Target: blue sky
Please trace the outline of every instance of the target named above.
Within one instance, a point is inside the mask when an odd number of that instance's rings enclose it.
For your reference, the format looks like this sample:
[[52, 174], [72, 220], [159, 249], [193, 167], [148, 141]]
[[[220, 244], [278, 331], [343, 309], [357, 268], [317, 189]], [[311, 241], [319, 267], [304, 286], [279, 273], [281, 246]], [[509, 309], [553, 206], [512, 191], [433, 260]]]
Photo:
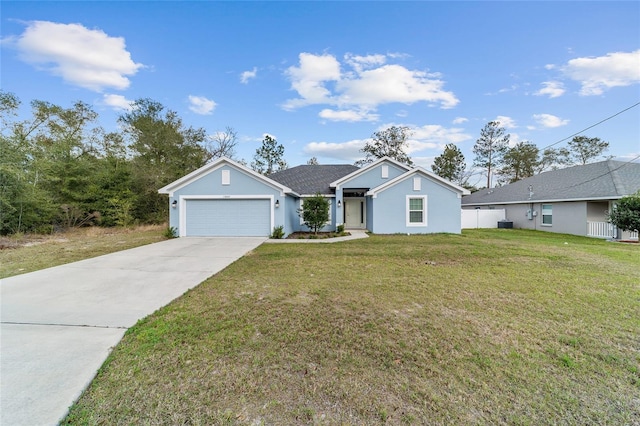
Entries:
[[[29, 101], [37, 99], [68, 107], [78, 100], [91, 104], [100, 116], [100, 125], [109, 130], [115, 129], [118, 115], [135, 99], [152, 98], [178, 113], [186, 125], [205, 128], [211, 135], [230, 125], [240, 137], [236, 158], [250, 161], [265, 134], [273, 135], [285, 148], [285, 158], [290, 165], [302, 164], [315, 155], [321, 164], [351, 163], [361, 157], [359, 150], [372, 133], [392, 125], [406, 125], [414, 130], [408, 151], [416, 163], [428, 167], [447, 142], [460, 146], [469, 165], [473, 160], [472, 148], [486, 122], [498, 119], [511, 135], [513, 142], [528, 140], [544, 148], [640, 101], [640, 2], [144, 2], [57, 2], [1, 1], [1, 82], [3, 90], [15, 93], [22, 101], [24, 118], [29, 116]], [[611, 142], [608, 154], [625, 161], [640, 155], [640, 105], [582, 134]]]

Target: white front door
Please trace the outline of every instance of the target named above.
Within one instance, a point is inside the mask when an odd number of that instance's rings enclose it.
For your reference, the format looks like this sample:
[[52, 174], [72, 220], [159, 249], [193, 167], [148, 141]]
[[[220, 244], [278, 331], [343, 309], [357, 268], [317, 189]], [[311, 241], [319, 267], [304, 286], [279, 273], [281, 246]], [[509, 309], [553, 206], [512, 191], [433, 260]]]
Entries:
[[345, 216], [344, 220], [345, 224], [345, 228], [360, 228], [364, 229], [366, 227], [365, 220], [366, 222], [365, 199], [363, 198], [345, 198]]

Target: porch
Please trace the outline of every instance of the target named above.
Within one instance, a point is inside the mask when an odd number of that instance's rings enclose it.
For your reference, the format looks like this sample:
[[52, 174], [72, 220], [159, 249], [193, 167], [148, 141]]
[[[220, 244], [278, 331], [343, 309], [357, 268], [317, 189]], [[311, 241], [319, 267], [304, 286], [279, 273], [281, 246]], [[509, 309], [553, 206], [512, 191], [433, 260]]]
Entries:
[[591, 237], [600, 238], [606, 238], [613, 239], [615, 238], [632, 239], [638, 240], [638, 232], [625, 232], [618, 229], [612, 224], [608, 222], [594, 221], [587, 221], [587, 236]]

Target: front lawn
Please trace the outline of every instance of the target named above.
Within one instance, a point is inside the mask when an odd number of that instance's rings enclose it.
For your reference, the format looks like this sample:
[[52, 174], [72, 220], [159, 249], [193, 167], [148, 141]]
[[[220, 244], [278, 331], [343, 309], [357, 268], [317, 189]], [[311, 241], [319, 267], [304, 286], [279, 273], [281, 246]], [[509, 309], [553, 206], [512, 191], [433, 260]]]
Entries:
[[335, 244], [265, 244], [129, 330], [64, 423], [85, 424], [269, 424], [640, 424], [640, 247], [571, 236], [520, 230], [469, 230], [460, 235], [382, 236]]

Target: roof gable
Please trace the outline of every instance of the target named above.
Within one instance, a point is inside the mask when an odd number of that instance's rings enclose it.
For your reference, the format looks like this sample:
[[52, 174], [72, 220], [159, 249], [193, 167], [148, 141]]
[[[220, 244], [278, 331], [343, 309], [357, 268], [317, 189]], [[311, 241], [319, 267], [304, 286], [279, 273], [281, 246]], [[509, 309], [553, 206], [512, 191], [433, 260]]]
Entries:
[[610, 160], [546, 172], [500, 187], [483, 189], [463, 198], [462, 205], [475, 205], [521, 203], [548, 201], [572, 201], [595, 199], [617, 199], [634, 193], [640, 189], [640, 164]]
[[228, 165], [270, 186], [279, 190], [283, 193], [293, 193], [292, 189], [284, 185], [254, 171], [226, 157], [221, 157], [178, 179], [159, 189], [157, 193], [164, 194], [168, 194], [171, 196], [176, 191], [203, 177], [221, 167], [225, 165]]
[[387, 156], [385, 156], [361, 168], [359, 168], [351, 173], [333, 182], [332, 181], [330, 185], [333, 189], [364, 173], [376, 167], [382, 163], [387, 162], [392, 164], [407, 171], [412, 169], [408, 166]]
[[468, 190], [452, 183], [449, 181], [419, 166], [418, 166], [395, 178], [379, 186], [368, 191], [367, 194], [375, 197], [378, 193], [384, 191], [409, 178], [419, 174], [451, 190], [460, 194], [469, 194]]

